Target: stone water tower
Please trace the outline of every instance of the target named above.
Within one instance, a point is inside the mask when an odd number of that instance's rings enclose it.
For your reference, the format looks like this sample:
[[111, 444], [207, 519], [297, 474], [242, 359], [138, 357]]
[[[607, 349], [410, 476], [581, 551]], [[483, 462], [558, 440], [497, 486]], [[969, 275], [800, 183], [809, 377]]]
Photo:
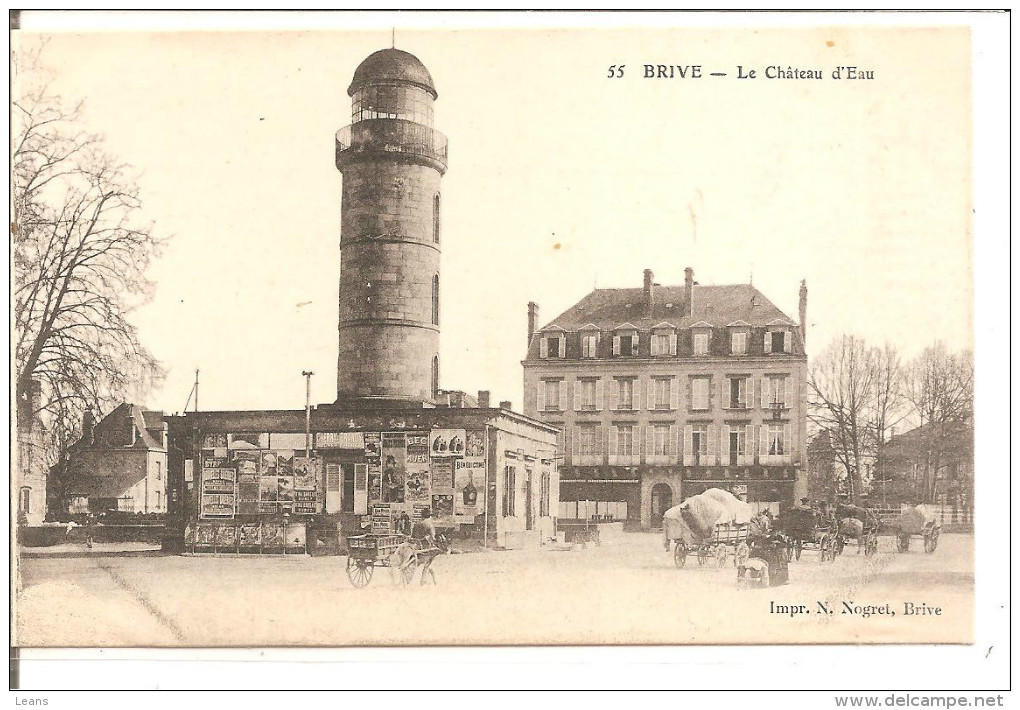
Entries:
[[356, 70], [347, 92], [352, 98], [352, 124], [341, 129], [336, 136], [336, 167], [343, 175], [340, 246], [338, 402], [371, 399], [397, 403], [432, 402], [439, 384], [441, 196], [439, 184], [447, 166], [447, 137], [433, 129], [433, 102], [438, 96], [427, 68], [411, 53], [393, 48], [377, 51], [365, 59]]

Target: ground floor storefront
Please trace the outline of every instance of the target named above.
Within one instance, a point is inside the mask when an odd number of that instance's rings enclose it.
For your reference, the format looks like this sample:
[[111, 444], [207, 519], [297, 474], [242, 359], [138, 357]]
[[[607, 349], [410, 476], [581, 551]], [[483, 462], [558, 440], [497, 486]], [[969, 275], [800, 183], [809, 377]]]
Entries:
[[629, 527], [656, 528], [661, 525], [663, 514], [670, 508], [693, 496], [712, 488], [721, 488], [759, 509], [768, 508], [775, 514], [795, 504], [803, 484], [799, 467], [786, 467], [719, 469], [662, 466], [610, 467], [565, 467], [561, 473], [559, 517], [564, 519], [625, 521]]

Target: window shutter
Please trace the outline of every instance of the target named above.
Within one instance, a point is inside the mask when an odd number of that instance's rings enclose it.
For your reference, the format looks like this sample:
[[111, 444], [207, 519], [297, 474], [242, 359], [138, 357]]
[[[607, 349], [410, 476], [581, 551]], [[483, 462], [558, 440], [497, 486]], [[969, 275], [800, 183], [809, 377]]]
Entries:
[[683, 442], [681, 446], [683, 453], [684, 466], [689, 466], [693, 465], [693, 425], [686, 425], [683, 429]]
[[596, 429], [596, 446], [597, 456], [602, 457], [605, 453], [607, 448], [605, 438], [608, 434], [609, 428], [603, 428], [600, 424]]
[[638, 411], [642, 409], [642, 400], [643, 384], [642, 379], [638, 378], [633, 379], [634, 409]]
[[604, 391], [603, 378], [596, 379], [595, 388], [595, 408], [601, 411], [604, 407]]
[[714, 452], [718, 453], [718, 450], [715, 439], [717, 434], [715, 425], [709, 425], [706, 427], [707, 431], [707, 438], [705, 450], [706, 452], [706, 463], [710, 462], [714, 456]]
[[768, 427], [765, 425], [759, 425], [760, 436], [759, 439], [760, 446], [759, 451], [759, 457], [760, 463], [764, 465], [768, 463]]
[[728, 387], [730, 383], [730, 378], [726, 377], [721, 377], [720, 388], [719, 386], [720, 394], [721, 408], [725, 410], [730, 408], [730, 403]]
[[632, 453], [631, 462], [640, 461], [640, 456], [641, 452], [640, 448], [641, 444], [640, 439], [640, 431], [641, 427], [635, 425], [631, 427], [631, 449]]
[[763, 376], [761, 379], [761, 407], [764, 409], [768, 409], [770, 405], [770, 387], [771, 383], [768, 376]]
[[694, 405], [693, 398], [693, 378], [688, 377], [686, 383], [686, 398], [688, 409], [693, 410]]
[[540, 336], [540, 357], [544, 359], [548, 357], [548, 340], [544, 337]]
[[644, 440], [644, 455], [646, 463], [650, 462], [655, 453], [654, 444], [654, 427], [651, 425], [645, 425], [643, 428], [645, 433]]
[[666, 453], [669, 458], [671, 463], [675, 462], [677, 457], [677, 439], [673, 436], [674, 428], [672, 424], [667, 426], [666, 435]]
[[788, 378], [784, 377], [779, 380], [780, 385], [779, 390], [779, 395], [777, 401], [781, 402], [785, 407], [787, 400], [786, 394]]
[[787, 425], [783, 425], [783, 455], [788, 458], [791, 456], [790, 441], [790, 427]]
[[545, 407], [545, 394], [546, 382], [542, 380], [538, 381], [537, 396], [537, 401], [536, 406], [538, 412], [544, 411]]
[[673, 377], [665, 381], [669, 391], [669, 406], [671, 410], [677, 410], [678, 406], [677, 400], [678, 398], [677, 386], [673, 386], [676, 381]]
[[[717, 396], [714, 376], [708, 379], [708, 407], [711, 412], [717, 407]], [[719, 378], [724, 380], [726, 378]]]
[[789, 353], [791, 352], [792, 338], [792, 332], [788, 330], [784, 335], [784, 352]]
[[771, 352], [771, 331], [766, 330], [764, 337], [764, 352], [767, 354]]
[[761, 382], [760, 378], [754, 377], [751, 380], [751, 389], [752, 387], [750, 407], [751, 409], [758, 407], [761, 400]]
[[729, 449], [730, 429], [729, 425], [721, 425], [720, 429], [721, 433], [720, 442], [720, 462], [725, 465], [729, 463]]
[[574, 380], [574, 411], [581, 411], [582, 393], [582, 382], [579, 380]]
[[749, 464], [753, 458], [754, 442], [754, 431], [753, 425], [748, 424], [744, 426], [745, 431], [744, 448], [743, 454], [746, 458], [745, 463]]
[[613, 341], [613, 356], [620, 356], [620, 336], [614, 334]]
[[617, 456], [618, 444], [618, 426], [609, 426], [609, 445], [608, 450], [610, 458]]
[[658, 349], [658, 339], [657, 334], [653, 331], [650, 336], [650, 355], [655, 356], [659, 354]]
[[621, 381], [615, 378], [610, 381], [610, 409], [615, 410], [619, 409], [620, 395]]
[[571, 443], [572, 463], [577, 466], [580, 453], [581, 428], [577, 428], [572, 434], [571, 439]]
[[677, 352], [677, 336], [676, 332], [672, 332], [669, 337], [670, 337], [670, 355], [676, 356]]
[[561, 380], [558, 384], [558, 410], [562, 411], [566, 410], [567, 387], [565, 380]]

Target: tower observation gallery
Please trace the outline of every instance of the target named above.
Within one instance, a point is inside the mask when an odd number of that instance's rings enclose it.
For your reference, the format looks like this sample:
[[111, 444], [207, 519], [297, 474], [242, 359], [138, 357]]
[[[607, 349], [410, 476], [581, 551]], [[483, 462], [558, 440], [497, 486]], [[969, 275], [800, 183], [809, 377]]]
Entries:
[[194, 553], [344, 553], [344, 534], [366, 529], [390, 533], [402, 519], [413, 521], [427, 513], [456, 537], [474, 537], [491, 546], [517, 547], [536, 545], [554, 536], [559, 489], [555, 455], [557, 428], [512, 411], [509, 401], [493, 408], [484, 390], [476, 397], [440, 388], [442, 204], [441, 180], [447, 169], [447, 138], [432, 125], [437, 91], [427, 68], [410, 53], [391, 47], [371, 54], [356, 69], [347, 91], [351, 99], [351, 122], [336, 133], [335, 164], [342, 176], [340, 246], [337, 401], [296, 410], [196, 411], [169, 418], [167, 551]]

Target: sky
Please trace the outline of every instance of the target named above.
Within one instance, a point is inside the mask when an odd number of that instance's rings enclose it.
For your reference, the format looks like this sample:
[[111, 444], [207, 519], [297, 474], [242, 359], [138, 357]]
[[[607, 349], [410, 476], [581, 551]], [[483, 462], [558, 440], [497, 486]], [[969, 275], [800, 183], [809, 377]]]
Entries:
[[[646, 267], [660, 284], [681, 284], [687, 265], [701, 284], [752, 283], [780, 308], [796, 319], [798, 284], [808, 282], [808, 356], [842, 333], [855, 333], [876, 344], [891, 342], [908, 358], [939, 338], [955, 350], [973, 343], [970, 39], [967, 29], [633, 27], [629, 29], [414, 29], [398, 26], [395, 45], [421, 58], [438, 89], [434, 126], [449, 137], [449, 169], [443, 180], [441, 386], [466, 391], [491, 390], [493, 399], [521, 403], [527, 302], [538, 302], [544, 324], [597, 287], [639, 287]], [[158, 286], [153, 300], [133, 315], [143, 341], [170, 370], [165, 385], [143, 404], [168, 411], [182, 411], [199, 368], [201, 409], [301, 408], [304, 404], [304, 370], [312, 370], [312, 403], [335, 400], [341, 176], [334, 165], [334, 134], [351, 120], [347, 86], [361, 59], [392, 41], [388, 27], [352, 31], [48, 33], [43, 59], [67, 100], [85, 98], [85, 125], [104, 135], [108, 149], [136, 169], [146, 215], [169, 242], [148, 273]], [[643, 64], [703, 65], [702, 79], [644, 79]], [[763, 79], [768, 66], [823, 70], [822, 81]], [[832, 80], [832, 69], [852, 65], [875, 71], [873, 80]], [[736, 79], [737, 66], [757, 70], [758, 79]], [[44, 36], [27, 31], [19, 38], [26, 49]], [[624, 78], [608, 78], [610, 65], [625, 65]]]

